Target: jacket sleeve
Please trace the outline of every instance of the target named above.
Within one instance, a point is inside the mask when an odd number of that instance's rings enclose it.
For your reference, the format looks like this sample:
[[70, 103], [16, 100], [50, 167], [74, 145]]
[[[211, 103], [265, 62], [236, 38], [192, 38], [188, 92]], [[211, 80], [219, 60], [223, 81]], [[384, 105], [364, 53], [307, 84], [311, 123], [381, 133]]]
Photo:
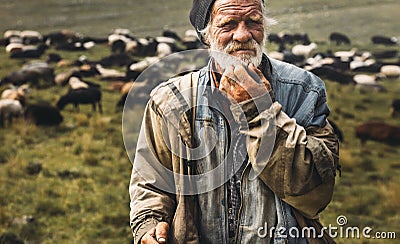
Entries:
[[173, 179], [164, 176], [164, 169], [171, 170], [171, 155], [162, 133], [161, 117], [149, 103], [146, 108], [139, 136], [134, 160], [129, 188], [130, 198], [130, 225], [133, 233], [134, 243], [139, 243], [141, 238], [147, 231], [156, 226], [159, 222], [164, 221], [171, 223], [171, 219], [175, 210], [176, 203], [174, 195], [160, 189], [159, 184], [173, 187]]
[[[254, 102], [247, 101], [233, 108], [234, 111], [243, 110], [248, 126], [242, 129], [242, 133], [248, 136], [247, 144], [249, 156], [253, 169], [258, 176], [276, 195], [303, 214], [306, 218], [317, 218], [319, 213], [328, 205], [332, 198], [335, 180], [336, 166], [338, 162], [338, 142], [331, 126], [326, 120], [325, 127], [312, 126], [306, 129], [297, 124], [295, 119], [288, 117], [282, 110], [282, 106], [277, 102], [263, 106], [269, 107], [261, 112], [254, 108]], [[240, 116], [235, 116], [237, 121], [244, 121]], [[260, 97], [255, 99], [261, 100], [264, 98]], [[271, 149], [267, 150], [268, 144]], [[240, 111], [235, 113], [239, 115]]]

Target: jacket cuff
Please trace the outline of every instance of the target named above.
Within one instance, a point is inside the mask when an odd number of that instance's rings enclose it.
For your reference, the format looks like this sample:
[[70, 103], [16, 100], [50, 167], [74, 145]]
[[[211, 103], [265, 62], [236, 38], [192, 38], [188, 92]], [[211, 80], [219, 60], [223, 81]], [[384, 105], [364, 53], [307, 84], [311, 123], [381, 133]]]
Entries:
[[239, 124], [247, 123], [254, 119], [257, 116], [262, 112], [266, 110], [270, 107], [274, 100], [273, 94], [271, 90], [269, 93], [266, 93], [253, 99], [248, 100], [238, 103], [232, 104], [230, 107], [233, 116], [235, 121]]
[[141, 238], [151, 229], [155, 227], [156, 227], [159, 222], [159, 221], [153, 218], [148, 218], [150, 219], [145, 220], [141, 225], [134, 230], [135, 229], [132, 229], [134, 240], [134, 244], [138, 244], [141, 242]]

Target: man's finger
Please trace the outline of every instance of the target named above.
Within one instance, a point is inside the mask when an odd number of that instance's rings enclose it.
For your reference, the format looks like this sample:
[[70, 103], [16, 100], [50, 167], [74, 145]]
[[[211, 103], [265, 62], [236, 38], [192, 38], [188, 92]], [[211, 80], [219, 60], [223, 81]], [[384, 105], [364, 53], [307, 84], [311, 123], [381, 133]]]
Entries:
[[158, 242], [158, 243], [162, 244], [166, 243], [169, 230], [169, 226], [167, 222], [160, 222], [156, 227], [155, 233], [156, 239]]
[[147, 232], [146, 233], [141, 239], [141, 243], [144, 244], [156, 244], [159, 242], [157, 242], [155, 237], [156, 235], [155, 236], [156, 230], [155, 226], [154, 228], [153, 228]]

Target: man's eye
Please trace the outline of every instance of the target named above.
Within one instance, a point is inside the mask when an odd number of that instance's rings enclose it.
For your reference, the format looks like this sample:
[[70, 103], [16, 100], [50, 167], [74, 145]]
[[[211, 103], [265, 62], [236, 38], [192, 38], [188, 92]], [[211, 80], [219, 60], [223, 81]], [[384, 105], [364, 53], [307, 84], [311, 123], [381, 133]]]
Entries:
[[235, 26], [236, 26], [236, 22], [234, 21], [230, 21], [222, 25], [223, 28], [231, 28]]
[[257, 25], [261, 24], [261, 21], [251, 20], [247, 20], [246, 23], [246, 25]]

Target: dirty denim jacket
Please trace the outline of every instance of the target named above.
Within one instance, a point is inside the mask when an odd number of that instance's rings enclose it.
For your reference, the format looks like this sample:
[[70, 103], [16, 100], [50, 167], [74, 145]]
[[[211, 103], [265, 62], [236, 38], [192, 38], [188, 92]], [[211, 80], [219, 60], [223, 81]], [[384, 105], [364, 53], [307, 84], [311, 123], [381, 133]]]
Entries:
[[[304, 239], [290, 239], [285, 232], [273, 232], [271, 237], [268, 232], [272, 226], [277, 230], [281, 227], [306, 226], [321, 227], [318, 220], [318, 215], [332, 199], [335, 171], [338, 160], [338, 141], [326, 119], [329, 113], [324, 85], [320, 79], [310, 73], [289, 64], [270, 59], [271, 72], [269, 79], [272, 87], [272, 104], [263, 96], [229, 107], [232, 117], [239, 125], [235, 132], [245, 135], [249, 159], [241, 178], [241, 205], [234, 243], [264, 243], [275, 242], [303, 243]], [[134, 161], [130, 186], [131, 206], [131, 225], [135, 243], [139, 242], [144, 233], [161, 221], [167, 221], [171, 226], [169, 238], [170, 243], [228, 243], [228, 236], [226, 198], [226, 183], [208, 192], [192, 195], [184, 194], [186, 188], [196, 188], [196, 183], [185, 181], [180, 177], [166, 178], [151, 165], [159, 164], [180, 175], [196, 174], [200, 175], [216, 167], [227, 157], [227, 128], [229, 124], [222, 115], [203, 105], [209, 104], [203, 93], [210, 78], [209, 73], [203, 70], [170, 80], [162, 84], [152, 92], [150, 101], [147, 105]], [[199, 132], [206, 127], [212, 127], [218, 140], [209, 141], [214, 147], [206, 157], [191, 160], [190, 149], [201, 136]], [[271, 126], [275, 129], [275, 142], [271, 153], [263, 153], [262, 143], [263, 137], [270, 134]], [[156, 186], [157, 180], [174, 187], [175, 192], [165, 192]], [[163, 125], [163, 116], [176, 117], [176, 125]], [[308, 238], [309, 243], [326, 243], [331, 241], [325, 235], [323, 239]], [[176, 148], [187, 155], [186, 160], [171, 152], [170, 148]], [[143, 176], [143, 171], [147, 175], [160, 175], [150, 180]], [[247, 121], [247, 127], [241, 126], [243, 120]], [[271, 116], [274, 118], [274, 123], [269, 125]], [[179, 124], [177, 131], [171, 128]], [[182, 114], [176, 111], [191, 111]], [[207, 146], [207, 138], [202, 138]], [[206, 179], [212, 181], [217, 179]]]

